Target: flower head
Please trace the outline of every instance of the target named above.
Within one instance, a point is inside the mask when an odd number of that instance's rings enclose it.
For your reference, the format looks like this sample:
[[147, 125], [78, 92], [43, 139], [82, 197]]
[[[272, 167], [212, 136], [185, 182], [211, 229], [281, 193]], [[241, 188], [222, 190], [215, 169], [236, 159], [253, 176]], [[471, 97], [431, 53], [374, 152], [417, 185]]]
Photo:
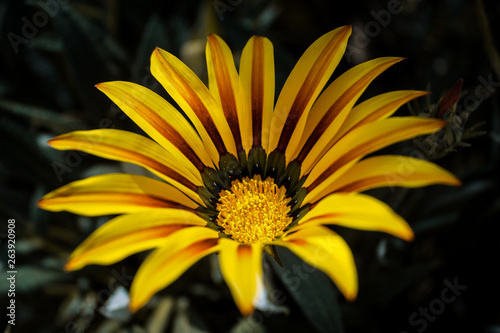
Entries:
[[368, 189], [385, 186], [417, 187], [436, 183], [456, 185], [460, 183], [454, 176], [432, 163], [420, 160], [413, 172], [400, 175], [399, 167], [402, 162], [414, 162], [412, 158], [400, 156], [363, 157], [393, 143], [439, 130], [445, 123], [441, 120], [412, 117], [390, 117], [401, 105], [427, 92], [405, 90], [386, 93], [354, 105], [372, 80], [402, 58], [389, 57], [372, 60], [354, 67], [325, 87], [345, 50], [351, 27], [345, 26], [327, 33], [312, 44], [299, 60], [274, 104], [274, 60], [272, 43], [266, 38], [253, 36], [243, 50], [238, 72], [228, 46], [217, 35], [209, 35], [207, 45], [208, 87], [174, 55], [160, 49], [154, 51], [151, 60], [151, 72], [184, 112], [182, 113], [152, 91], [131, 82], [110, 82], [98, 84], [98, 88], [122, 109], [151, 139], [129, 132], [113, 129], [79, 131], [59, 136], [48, 142], [55, 148], [80, 150], [105, 158], [138, 164], [164, 180], [129, 174], [100, 175], [71, 183], [44, 196], [39, 203], [40, 207], [53, 211], [64, 210], [88, 216], [120, 214], [95, 231], [72, 254], [66, 266], [66, 270], [75, 270], [90, 264], [111, 264], [137, 252], [155, 248], [141, 266], [132, 285], [130, 308], [134, 311], [140, 308], [158, 291], [166, 287], [196, 262], [211, 253], [218, 252], [221, 271], [241, 312], [249, 315], [262, 292], [262, 257], [264, 250], [272, 255], [274, 246], [286, 247], [309, 264], [325, 272], [348, 300], [355, 299], [357, 292], [357, 275], [353, 256], [346, 242], [325, 225], [337, 225], [364, 230], [382, 231], [409, 241], [414, 237], [408, 224], [385, 204], [360, 192]]

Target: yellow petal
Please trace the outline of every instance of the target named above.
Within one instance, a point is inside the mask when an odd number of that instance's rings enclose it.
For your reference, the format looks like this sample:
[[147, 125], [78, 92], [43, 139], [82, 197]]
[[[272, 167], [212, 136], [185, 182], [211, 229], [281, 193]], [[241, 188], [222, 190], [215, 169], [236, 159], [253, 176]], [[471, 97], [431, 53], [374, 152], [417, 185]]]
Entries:
[[400, 91], [394, 91], [375, 96], [361, 103], [352, 109], [348, 114], [339, 130], [331, 141], [330, 144], [334, 143], [346, 133], [352, 129], [367, 123], [386, 118], [391, 116], [399, 107], [415, 98], [429, 94], [430, 93], [425, 91], [404, 90]]
[[202, 202], [197, 193], [197, 186], [203, 186], [200, 175], [200, 179], [196, 178], [166, 150], [153, 141], [135, 133], [113, 129], [99, 129], [101, 130], [79, 131], [73, 132], [59, 136], [48, 141], [48, 144], [57, 149], [64, 150], [77, 150], [89, 153], [104, 158], [137, 164], [148, 169], [169, 183], [173, 185], [197, 202]]
[[391, 187], [395, 186], [410, 187], [420, 187], [434, 184], [461, 185], [460, 181], [456, 177], [446, 170], [433, 163], [420, 159], [402, 156], [376, 156], [360, 161], [329, 186], [330, 193], [337, 192], [358, 192], [379, 187]]
[[139, 269], [133, 282], [131, 287], [130, 294], [131, 299], [129, 307], [132, 312], [136, 311], [144, 305], [155, 293], [171, 284], [174, 281], [196, 262], [205, 256], [218, 250], [218, 232], [204, 227], [190, 227], [176, 232], [175, 236], [167, 238], [162, 244], [160, 248], [154, 251], [144, 262]]
[[205, 228], [206, 222], [194, 213], [182, 210], [172, 209], [164, 209], [119, 216], [107, 222], [95, 231], [72, 253], [68, 262], [65, 267], [66, 270], [76, 270], [90, 264], [95, 264], [108, 265], [119, 261], [132, 254], [163, 245], [170, 235], [183, 229], [194, 226]]
[[220, 251], [219, 255], [221, 271], [225, 281], [228, 285], [236, 304], [243, 315], [250, 315], [254, 310], [254, 305], [262, 292], [263, 285], [262, 276], [262, 251], [263, 245], [258, 243], [250, 244], [242, 244], [227, 238], [222, 238], [220, 241]]
[[47, 194], [38, 202], [38, 207], [51, 211], [68, 211], [79, 215], [92, 216], [135, 213], [142, 211], [162, 208], [195, 209], [199, 206], [174, 187], [163, 182], [142, 176], [126, 174], [106, 174], [91, 177], [86, 179], [73, 182]]
[[250, 114], [246, 108], [242, 105], [239, 78], [231, 51], [227, 45], [221, 38], [214, 34], [209, 34], [206, 49], [208, 74], [210, 91], [221, 107], [229, 125], [238, 151], [243, 150], [242, 137], [246, 138], [247, 145], [246, 149], [249, 150], [248, 143], [248, 138], [251, 134], [251, 119]]
[[152, 138], [173, 155], [183, 164], [190, 167], [190, 171], [195, 175], [204, 169], [205, 166], [211, 166], [212, 162], [201, 141], [200, 137], [192, 126], [181, 113], [159, 95], [144, 87], [130, 82], [117, 81], [102, 83], [95, 86], [104, 93], [134, 121], [139, 126]]
[[414, 117], [392, 117], [363, 125], [354, 129], [348, 133], [341, 139], [323, 156], [312, 170], [303, 186], [308, 187], [309, 195], [307, 196], [312, 196], [312, 191], [316, 191], [316, 196], [320, 190], [330, 185], [326, 181], [331, 175], [349, 162], [356, 161], [368, 154], [394, 143], [412, 138], [419, 135], [428, 134], [437, 131], [445, 125], [445, 122], [437, 119], [429, 119]]
[[347, 40], [351, 33], [351, 26], [344, 26], [322, 36], [309, 47], [298, 61], [284, 85], [276, 104], [270, 127], [269, 147], [265, 150], [271, 152], [277, 148], [283, 152], [288, 148], [293, 152], [297, 149], [310, 108], [330, 77], [345, 51]]
[[353, 300], [357, 297], [358, 287], [357, 272], [352, 252], [346, 242], [337, 234], [326, 227], [316, 225], [301, 229], [284, 237], [279, 241], [275, 241], [274, 244], [285, 247], [292, 251], [304, 261], [310, 265], [323, 271], [337, 286], [347, 300]]
[[214, 162], [218, 163], [219, 157], [227, 152], [237, 156], [236, 148], [232, 134], [223, 112], [216, 101], [207, 88], [197, 76], [181, 61], [171, 54], [158, 48], [153, 53], [151, 60], [151, 72], [186, 114], [194, 125], [201, 137], [209, 154]]
[[303, 204], [314, 203], [320, 200], [332, 192], [330, 190], [330, 185], [335, 182], [342, 178], [344, 173], [351, 169], [357, 163], [359, 159], [354, 160], [350, 161], [345, 164], [341, 166], [333, 172], [329, 174], [327, 174], [322, 178], [322, 182], [314, 185], [316, 187], [311, 187], [307, 189], [308, 191], [303, 201]]
[[[338, 78], [321, 94], [311, 110], [306, 125], [301, 141], [300, 152], [297, 157], [302, 164], [303, 173], [307, 174], [322, 155], [321, 152], [330, 147], [329, 143], [341, 126], [345, 118], [359, 98], [373, 80], [389, 67], [402, 60], [403, 58], [386, 57], [372, 60], [361, 64], [353, 68], [346, 72]], [[295, 156], [287, 149], [287, 160], [291, 160]]]
[[253, 36], [247, 43], [242, 52], [240, 63], [240, 74], [243, 98], [243, 104], [251, 115], [251, 123], [250, 143], [246, 143], [245, 136], [243, 136], [243, 141], [245, 149], [250, 149], [246, 146], [261, 146], [267, 149], [269, 138], [269, 129], [274, 105], [275, 83], [274, 54], [272, 43], [266, 38], [257, 36]]
[[310, 210], [299, 222], [299, 230], [301, 225], [305, 227], [311, 224], [331, 224], [363, 230], [385, 232], [408, 241], [413, 239], [413, 231], [403, 218], [398, 215], [386, 204], [368, 195], [356, 193], [335, 193], [324, 198], [316, 204]]

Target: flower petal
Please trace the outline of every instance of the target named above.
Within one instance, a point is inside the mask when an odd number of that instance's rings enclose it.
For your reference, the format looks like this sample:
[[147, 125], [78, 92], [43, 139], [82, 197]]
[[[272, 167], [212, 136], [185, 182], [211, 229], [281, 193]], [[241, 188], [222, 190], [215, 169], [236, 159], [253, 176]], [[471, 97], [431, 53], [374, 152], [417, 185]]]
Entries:
[[86, 179], [73, 182], [47, 194], [38, 202], [38, 207], [51, 211], [68, 211], [79, 215], [90, 216], [136, 213], [142, 211], [162, 208], [195, 209], [199, 206], [180, 191], [168, 184], [148, 177], [126, 174], [106, 174], [90, 177]]
[[263, 245], [258, 243], [250, 244], [242, 244], [227, 238], [222, 238], [220, 241], [220, 251], [219, 255], [221, 272], [227, 284], [240, 311], [244, 315], [250, 315], [254, 310], [254, 304], [261, 294], [263, 286], [262, 267], [262, 251]]
[[173, 55], [158, 48], [153, 53], [151, 60], [151, 71], [154, 76], [182, 109], [194, 125], [200, 135], [211, 158], [217, 164], [220, 156], [224, 155], [227, 152], [237, 156], [236, 148], [232, 134], [223, 112], [210, 92], [200, 79], [181, 61]]
[[104, 93], [115, 103], [140, 127], [152, 138], [173, 155], [183, 164], [190, 167], [190, 171], [195, 175], [204, 170], [205, 166], [212, 166], [212, 161], [207, 153], [199, 136], [193, 127], [179, 111], [159, 95], [144, 87], [130, 82], [117, 81], [113, 82], [107, 82], [96, 85], [97, 88]]
[[335, 135], [330, 144], [334, 143], [346, 133], [356, 127], [358, 127], [364, 124], [389, 117], [402, 105], [416, 98], [429, 94], [430, 93], [425, 91], [404, 90], [400, 91], [394, 91], [378, 95], [367, 100], [354, 107], [348, 114], [340, 129]]
[[248, 144], [246, 138], [243, 134], [243, 144], [246, 149], [250, 149], [252, 145], [257, 146], [268, 147], [270, 122], [273, 114], [275, 87], [274, 53], [272, 43], [266, 38], [257, 36], [253, 36], [247, 43], [242, 52], [240, 63], [240, 74], [242, 89], [243, 97], [244, 101], [244, 105], [251, 115], [251, 130], [249, 143]]
[[452, 174], [446, 170], [433, 163], [420, 159], [402, 156], [375, 156], [361, 161], [347, 171], [339, 178], [328, 187], [330, 193], [337, 192], [358, 192], [379, 187], [391, 187], [395, 186], [412, 187], [420, 187], [435, 184], [460, 185], [460, 181]]
[[412, 138], [419, 135], [428, 134], [440, 129], [445, 125], [445, 122], [437, 119], [428, 119], [416, 117], [392, 117], [363, 125], [349, 132], [332, 147], [319, 161], [308, 176], [304, 186], [308, 188], [308, 194], [305, 202], [314, 202], [321, 198], [321, 192], [330, 185], [329, 177], [343, 166], [351, 162], [356, 161], [368, 154], [394, 143]]
[[69, 260], [65, 267], [66, 270], [76, 270], [90, 264], [95, 264], [108, 265], [119, 261], [132, 254], [153, 248], [164, 244], [171, 234], [185, 228], [196, 226], [205, 228], [206, 222], [194, 213], [182, 210], [172, 209], [163, 209], [126, 215], [122, 215], [107, 222], [91, 234], [83, 243], [79, 245], [71, 255]]
[[179, 189], [195, 201], [202, 202], [197, 193], [197, 186], [203, 186], [201, 178], [194, 178], [190, 172], [181, 164], [167, 151], [153, 141], [135, 133], [113, 129], [99, 129], [101, 130], [79, 131], [73, 132], [59, 136], [48, 141], [48, 144], [57, 149], [64, 150], [77, 150], [89, 153], [104, 158], [133, 163], [146, 168]]
[[346, 242], [338, 234], [325, 227], [316, 225], [301, 229], [284, 237], [279, 241], [275, 241], [274, 244], [285, 247], [292, 251], [304, 261], [310, 265], [319, 269], [326, 273], [348, 300], [353, 300], [357, 297], [358, 287], [357, 272], [352, 252]]
[[[404, 58], [387, 57], [372, 60], [361, 64], [351, 69], [343, 74], [332, 83], [319, 97], [312, 108], [306, 123], [304, 133], [301, 139], [301, 148], [297, 156], [298, 161], [302, 164], [302, 169], [304, 169], [304, 173], [308, 173], [317, 161], [322, 155], [321, 153], [330, 147], [329, 143], [341, 126], [345, 118], [359, 98], [373, 80], [389, 67], [402, 60]], [[287, 150], [287, 160], [291, 160], [294, 152]]]
[[269, 147], [265, 150], [271, 152], [276, 149], [285, 152], [287, 148], [293, 151], [297, 149], [310, 108], [337, 66], [346, 48], [347, 40], [351, 33], [351, 26], [345, 26], [325, 34], [313, 43], [304, 53], [295, 66], [288, 78], [278, 98], [270, 125]]
[[308, 213], [299, 222], [299, 226], [306, 227], [311, 224], [332, 224], [355, 229], [385, 232], [408, 241], [413, 240], [413, 231], [403, 218], [398, 215], [386, 204], [368, 195], [357, 193], [335, 193], [324, 198], [312, 207]]
[[205, 256], [218, 250], [218, 232], [204, 227], [191, 227], [176, 232], [175, 237], [169, 237], [163, 242], [161, 247], [153, 252], [144, 262], [139, 269], [133, 282], [131, 287], [130, 294], [131, 299], [129, 307], [132, 312], [136, 311], [144, 305], [155, 293], [171, 284], [174, 281], [196, 262]]
[[248, 138], [251, 134], [251, 116], [247, 109], [241, 103], [240, 85], [239, 78], [231, 51], [227, 45], [221, 38], [214, 34], [209, 34], [206, 49], [209, 84], [210, 91], [219, 104], [229, 125], [238, 151], [243, 150], [242, 137]]

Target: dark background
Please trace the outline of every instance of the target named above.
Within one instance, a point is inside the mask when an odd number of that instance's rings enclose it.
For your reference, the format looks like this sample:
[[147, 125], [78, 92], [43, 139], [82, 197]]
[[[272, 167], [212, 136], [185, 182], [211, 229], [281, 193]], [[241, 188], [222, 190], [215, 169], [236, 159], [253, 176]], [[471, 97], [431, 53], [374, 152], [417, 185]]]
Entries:
[[[330, 2], [317, 0], [276, 2], [239, 0], [192, 1], [112, 0], [90, 1], [66, 0], [18, 1], [0, 0], [0, 150], [1, 280], [0, 301], [4, 310], [7, 303], [7, 219], [16, 219], [16, 326], [10, 326], [2, 309], [1, 329], [13, 332], [342, 332], [500, 332], [499, 280], [498, 275], [500, 193], [498, 189], [500, 126], [498, 91], [500, 87], [500, 59], [495, 48], [500, 45], [500, 2], [483, 1], [484, 11], [476, 1], [372, 1]], [[75, 130], [113, 127], [140, 132], [94, 85], [102, 81], [125, 80], [143, 84], [167, 97], [149, 72], [149, 56], [156, 45], [183, 59], [204, 81], [206, 77], [204, 53], [207, 33], [215, 32], [225, 39], [237, 58], [251, 34], [266, 35], [274, 44], [278, 90], [302, 53], [320, 35], [347, 23], [355, 27], [346, 55], [332, 77], [365, 60], [383, 56], [402, 56], [407, 58], [377, 78], [361, 99], [396, 89], [428, 89], [433, 93], [412, 107], [419, 113], [435, 109], [440, 98], [460, 77], [464, 79], [463, 95], [453, 119], [455, 126], [445, 137], [444, 154], [434, 161], [457, 175], [464, 182], [461, 188], [438, 186], [408, 190], [391, 188], [369, 192], [388, 203], [412, 225], [417, 238], [409, 244], [388, 235], [336, 228], [353, 248], [361, 286], [357, 301], [348, 304], [324, 275], [310, 268], [288, 252], [284, 252], [285, 269], [277, 268], [267, 261], [265, 267], [273, 307], [242, 319], [210, 258], [201, 261], [133, 316], [128, 315], [118, 296], [130, 288], [130, 281], [146, 253], [138, 254], [112, 266], [92, 266], [70, 274], [61, 270], [68, 255], [90, 232], [109, 218], [82, 218], [68, 213], [50, 213], [36, 208], [36, 202], [42, 195], [69, 182], [92, 175], [120, 171], [139, 173], [137, 168], [78, 153], [55, 151], [44, 143], [53, 136]], [[420, 150], [412, 141], [383, 150], [407, 155]], [[476, 124], [483, 135], [467, 139]], [[409, 115], [409, 107], [403, 106], [396, 115]], [[457, 142], [470, 142], [470, 148]]]

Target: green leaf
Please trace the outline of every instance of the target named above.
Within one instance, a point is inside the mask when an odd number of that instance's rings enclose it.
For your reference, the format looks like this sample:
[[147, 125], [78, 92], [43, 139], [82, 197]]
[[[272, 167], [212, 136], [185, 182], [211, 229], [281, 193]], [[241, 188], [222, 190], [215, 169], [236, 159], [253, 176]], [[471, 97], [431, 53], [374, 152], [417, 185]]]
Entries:
[[305, 315], [319, 332], [330, 333], [335, 333], [344, 332], [338, 299], [338, 292], [330, 279], [322, 272], [306, 264], [289, 250], [279, 247], [278, 251], [283, 262], [284, 268], [282, 268], [273, 260], [269, 260], [275, 272]]

